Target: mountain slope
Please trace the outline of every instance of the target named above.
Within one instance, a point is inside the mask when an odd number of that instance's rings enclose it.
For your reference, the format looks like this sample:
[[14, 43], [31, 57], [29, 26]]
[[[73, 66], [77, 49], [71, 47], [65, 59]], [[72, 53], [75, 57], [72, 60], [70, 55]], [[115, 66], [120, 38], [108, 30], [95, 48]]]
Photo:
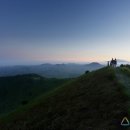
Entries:
[[41, 76], [34, 74], [28, 74], [26, 75], [21, 75], [5, 77], [0, 77], [0, 115], [6, 114], [7, 113], [17, 108], [18, 106], [25, 105], [32, 101], [32, 100], [40, 95], [45, 93], [63, 84], [69, 80], [70, 79], [51, 79], [45, 78]]
[[22, 130], [31, 130], [35, 129], [50, 130], [92, 130], [98, 129], [121, 130], [120, 123], [124, 115], [124, 113], [127, 114], [127, 102], [128, 98], [124, 95], [123, 86], [118, 82], [116, 78], [114, 69], [110, 68], [103, 68], [103, 69], [93, 72], [87, 74], [82, 76], [71, 82], [63, 86], [51, 93], [46, 96], [41, 97], [41, 98], [37, 103], [32, 105], [32, 106], [27, 108], [20, 111], [15, 112], [4, 118], [0, 119], [0, 129], [6, 130], [10, 128], [13, 130], [21, 129]]
[[125, 88], [126, 92], [126, 93], [130, 98], [130, 69], [126, 67], [121, 67], [121, 68], [116, 70], [116, 75], [121, 84], [123, 84]]

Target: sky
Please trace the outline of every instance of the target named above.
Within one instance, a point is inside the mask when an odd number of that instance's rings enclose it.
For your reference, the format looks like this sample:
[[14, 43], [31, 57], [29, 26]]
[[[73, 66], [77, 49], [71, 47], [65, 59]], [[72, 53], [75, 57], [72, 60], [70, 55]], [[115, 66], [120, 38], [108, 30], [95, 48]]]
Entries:
[[0, 65], [32, 64], [45, 63], [45, 62], [52, 63], [61, 63], [74, 62], [79, 63], [97, 61], [108, 61], [113, 57], [130, 61], [130, 0], [0, 0]]

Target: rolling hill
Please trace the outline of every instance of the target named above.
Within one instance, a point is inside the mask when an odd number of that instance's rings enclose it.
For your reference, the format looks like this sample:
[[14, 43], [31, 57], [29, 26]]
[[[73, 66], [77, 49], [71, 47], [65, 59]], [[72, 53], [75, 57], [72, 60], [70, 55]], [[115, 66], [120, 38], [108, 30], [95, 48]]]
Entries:
[[50, 78], [50, 79], [40, 76], [36, 74], [28, 74], [24, 75], [11, 76], [5, 77], [0, 77], [0, 115], [2, 115], [7, 113], [15, 109], [19, 106], [22, 106], [27, 104], [37, 97], [63, 84], [69, 80], [70, 79], [60, 79]]
[[35, 102], [26, 105], [22, 108], [15, 111], [4, 117], [1, 117], [0, 122], [0, 129], [3, 130], [19, 130], [17, 129], [24, 130], [33, 130], [37, 129], [42, 130], [99, 130], [121, 130], [123, 129], [120, 124], [123, 117], [126, 116], [128, 117], [128, 103], [129, 97], [126, 95], [124, 86], [118, 80], [115, 69], [111, 68], [104, 68], [102, 69], [85, 74], [59, 87], [53, 91], [51, 91], [45, 95], [42, 96], [35, 100]]

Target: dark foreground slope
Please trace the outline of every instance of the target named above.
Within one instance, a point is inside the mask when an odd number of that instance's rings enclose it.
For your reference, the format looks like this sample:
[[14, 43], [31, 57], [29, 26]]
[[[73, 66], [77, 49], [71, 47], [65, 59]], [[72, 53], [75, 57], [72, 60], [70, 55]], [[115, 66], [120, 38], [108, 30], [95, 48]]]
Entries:
[[6, 77], [0, 77], [0, 115], [6, 114], [7, 113], [15, 109], [19, 106], [21, 106], [25, 105], [29, 103], [35, 98], [42, 94], [47, 92], [63, 84], [69, 80], [70, 79], [59, 79], [49, 78], [51, 79], [45, 78], [44, 77], [34, 74], [29, 74], [25, 75], [10, 76]]
[[19, 130], [17, 129], [24, 130], [122, 130], [120, 123], [124, 115], [127, 114], [127, 98], [124, 94], [122, 85], [119, 84], [116, 78], [114, 70], [110, 68], [106, 68], [89, 73], [80, 77], [74, 81], [65, 85], [54, 91], [46, 96], [41, 97], [37, 102], [37, 103], [25, 109], [15, 112], [4, 118], [0, 120], [0, 129], [3, 130]]

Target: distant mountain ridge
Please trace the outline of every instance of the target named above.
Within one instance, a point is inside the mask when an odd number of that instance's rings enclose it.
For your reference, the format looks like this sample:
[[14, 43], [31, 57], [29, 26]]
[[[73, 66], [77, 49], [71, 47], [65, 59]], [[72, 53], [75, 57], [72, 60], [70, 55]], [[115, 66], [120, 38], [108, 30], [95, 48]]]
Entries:
[[73, 63], [63, 64], [49, 64], [49, 63], [38, 65], [22, 66], [17, 66], [19, 65], [15, 66], [5, 67], [0, 67], [0, 76], [12, 76], [20, 74], [27, 74], [34, 73], [45, 77], [52, 78], [64, 78], [77, 77], [84, 73], [85, 73], [86, 70], [91, 71], [99, 69], [103, 67], [105, 67], [97, 62], [91, 62], [93, 63], [85, 64], [77, 64]]

